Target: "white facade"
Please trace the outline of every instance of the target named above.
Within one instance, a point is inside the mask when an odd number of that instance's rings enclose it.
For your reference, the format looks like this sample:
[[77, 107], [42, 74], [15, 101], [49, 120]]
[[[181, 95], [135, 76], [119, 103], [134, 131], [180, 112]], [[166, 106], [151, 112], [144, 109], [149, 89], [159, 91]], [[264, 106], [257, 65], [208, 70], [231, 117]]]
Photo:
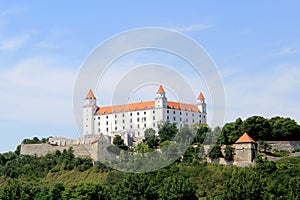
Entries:
[[83, 108], [83, 135], [96, 135], [101, 134], [113, 137], [118, 134], [122, 136], [125, 141], [129, 138], [125, 137], [142, 138], [144, 137], [144, 131], [148, 128], [153, 128], [157, 133], [159, 124], [165, 123], [175, 123], [179, 129], [185, 125], [191, 125], [195, 123], [206, 123], [206, 106], [204, 97], [201, 92], [198, 98], [197, 105], [186, 104], [177, 102], [168, 102], [164, 90], [161, 85], [156, 94], [154, 101], [142, 102], [123, 105], [100, 107], [96, 106], [96, 98], [90, 90], [87, 96]]

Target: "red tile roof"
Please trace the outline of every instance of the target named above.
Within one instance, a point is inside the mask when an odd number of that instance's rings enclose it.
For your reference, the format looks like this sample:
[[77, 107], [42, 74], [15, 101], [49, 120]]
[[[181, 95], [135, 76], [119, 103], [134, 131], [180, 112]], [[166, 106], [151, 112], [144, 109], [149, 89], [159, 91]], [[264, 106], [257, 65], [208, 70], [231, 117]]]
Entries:
[[201, 91], [198, 97], [198, 101], [200, 99], [204, 99], [204, 95], [202, 93]]
[[157, 93], [165, 93], [165, 92], [162, 86], [160, 85], [159, 89], [158, 89]]
[[[149, 101], [147, 102], [143, 102], [127, 104], [112, 106], [100, 107], [97, 112], [97, 114], [101, 115], [105, 114], [109, 114], [119, 112], [124, 112], [142, 110], [146, 110], [150, 109], [155, 108], [155, 101]], [[194, 112], [198, 112], [198, 108], [196, 105], [186, 104], [178, 102], [167, 102], [167, 105], [169, 109], [181, 110], [185, 110]]]
[[246, 133], [245, 133], [234, 143], [257, 143]]
[[90, 89], [86, 97], [86, 99], [96, 99], [95, 95], [94, 94], [91, 89]]

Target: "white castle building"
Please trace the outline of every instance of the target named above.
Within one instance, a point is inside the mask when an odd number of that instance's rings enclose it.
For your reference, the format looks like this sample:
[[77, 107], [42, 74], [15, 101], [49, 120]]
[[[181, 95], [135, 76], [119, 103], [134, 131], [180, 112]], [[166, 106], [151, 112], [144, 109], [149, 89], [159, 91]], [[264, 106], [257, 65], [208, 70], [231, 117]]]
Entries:
[[93, 137], [100, 134], [112, 138], [116, 135], [121, 135], [127, 145], [129, 142], [129, 138], [134, 138], [138, 141], [144, 138], [144, 131], [148, 128], [153, 128], [157, 133], [159, 124], [166, 123], [175, 123], [179, 129], [184, 125], [191, 125], [195, 123], [206, 123], [207, 121], [206, 105], [204, 95], [200, 93], [197, 100], [197, 105], [168, 101], [164, 90], [161, 85], [156, 93], [154, 101], [140, 102], [121, 105], [106, 106], [104, 107], [97, 106], [97, 100], [92, 90], [89, 91], [84, 101], [83, 112], [83, 137]]

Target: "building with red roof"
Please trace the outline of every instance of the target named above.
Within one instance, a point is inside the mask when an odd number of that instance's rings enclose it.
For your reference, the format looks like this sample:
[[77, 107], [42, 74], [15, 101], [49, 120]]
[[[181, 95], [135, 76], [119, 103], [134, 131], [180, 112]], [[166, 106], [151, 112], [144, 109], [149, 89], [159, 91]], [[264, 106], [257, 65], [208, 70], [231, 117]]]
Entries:
[[164, 88], [160, 85], [155, 95], [154, 101], [140, 102], [120, 105], [100, 106], [97, 105], [97, 100], [91, 89], [89, 91], [85, 99], [83, 109], [83, 135], [93, 135], [102, 134], [108, 136], [120, 135], [127, 141], [128, 137], [143, 138], [144, 136], [144, 131], [148, 128], [152, 128], [157, 131], [160, 123], [175, 123], [179, 129], [184, 125], [190, 125], [196, 123], [207, 123], [206, 105], [204, 95], [200, 93], [196, 105], [178, 102], [168, 101]]

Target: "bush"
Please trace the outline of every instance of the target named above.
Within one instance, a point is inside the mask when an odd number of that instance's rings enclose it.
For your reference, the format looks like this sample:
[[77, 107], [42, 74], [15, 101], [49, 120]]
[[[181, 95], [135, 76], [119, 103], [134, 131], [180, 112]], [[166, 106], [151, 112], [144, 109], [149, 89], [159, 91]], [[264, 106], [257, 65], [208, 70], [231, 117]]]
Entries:
[[289, 151], [283, 150], [276, 150], [272, 155], [276, 157], [282, 157], [289, 156], [290, 152], [289, 154]]

